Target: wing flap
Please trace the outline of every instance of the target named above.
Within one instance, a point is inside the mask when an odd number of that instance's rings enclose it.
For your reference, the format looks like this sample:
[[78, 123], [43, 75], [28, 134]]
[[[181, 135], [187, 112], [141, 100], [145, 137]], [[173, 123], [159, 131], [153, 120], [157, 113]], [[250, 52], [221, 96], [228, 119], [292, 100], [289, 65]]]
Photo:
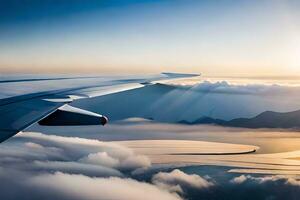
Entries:
[[73, 126], [92, 125], [104, 125], [106, 124], [108, 120], [105, 116], [95, 113], [67, 105], [63, 106], [52, 113], [38, 122], [40, 125], [49, 126]]

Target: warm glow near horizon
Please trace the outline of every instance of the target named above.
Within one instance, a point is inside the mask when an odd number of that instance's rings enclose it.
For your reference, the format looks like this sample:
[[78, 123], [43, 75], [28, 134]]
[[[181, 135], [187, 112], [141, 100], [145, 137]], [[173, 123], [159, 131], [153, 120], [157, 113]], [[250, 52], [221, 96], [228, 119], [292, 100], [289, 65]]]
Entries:
[[83, 1], [77, 1], [72, 5], [63, 0], [59, 6], [50, 2], [37, 2], [24, 5], [20, 3], [16, 6], [12, 3], [4, 3], [1, 9], [3, 17], [0, 21], [0, 73], [84, 73], [111, 74], [158, 73], [164, 71], [170, 71], [192, 73], [201, 73], [211, 76], [295, 76], [300, 75], [300, 29], [299, 2], [290, 0], [282, 1], [198, 1], [145, 1], [126, 0], [121, 3], [117, 1], [92, 1], [88, 4]]

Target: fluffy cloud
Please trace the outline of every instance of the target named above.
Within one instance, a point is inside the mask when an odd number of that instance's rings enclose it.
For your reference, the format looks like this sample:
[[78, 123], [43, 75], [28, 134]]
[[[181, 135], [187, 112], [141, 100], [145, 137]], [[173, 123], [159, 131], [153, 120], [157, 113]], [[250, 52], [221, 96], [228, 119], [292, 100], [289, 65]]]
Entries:
[[100, 165], [113, 168], [117, 167], [119, 164], [119, 160], [108, 155], [107, 152], [100, 152], [96, 153], [92, 153], [83, 158], [79, 160], [79, 162], [88, 163], [99, 165]]
[[123, 179], [115, 177], [105, 178], [93, 178], [81, 175], [72, 175], [58, 172], [54, 174], [45, 174], [31, 178], [29, 181], [30, 185], [36, 188], [44, 190], [49, 190], [62, 196], [68, 199], [95, 200], [105, 200], [109, 199], [128, 200], [138, 200], [142, 199], [147, 200], [159, 199], [170, 200], [178, 200], [182, 199], [176, 194], [172, 194], [153, 185], [147, 183], [139, 182], [135, 180], [131, 179]]
[[97, 140], [87, 139], [75, 137], [66, 137], [51, 135], [46, 135], [39, 133], [30, 132], [18, 135], [16, 139], [22, 140], [26, 143], [20, 148], [19, 142], [14, 147], [10, 144], [10, 148], [3, 148], [7, 150], [2, 152], [3, 155], [8, 155], [11, 157], [20, 157], [27, 160], [29, 159], [33, 161], [33, 167], [45, 170], [52, 170], [57, 169], [69, 173], [82, 173], [91, 175], [92, 172], [95, 172], [94, 176], [96, 176], [104, 174], [121, 176], [121, 172], [117, 171], [133, 171], [139, 168], [145, 168], [150, 167], [151, 163], [149, 159], [142, 155], [137, 155], [130, 149], [111, 142], [104, 142]]
[[244, 182], [248, 179], [247, 176], [243, 175], [240, 176], [236, 177], [235, 177], [230, 181], [231, 183], [240, 184]]
[[179, 195], [171, 193], [167, 190], [164, 190], [150, 183], [140, 182], [130, 178], [130, 174], [139, 169], [145, 169], [151, 166], [149, 159], [141, 155], [137, 155], [131, 150], [125, 147], [109, 142], [72, 137], [65, 137], [29, 132], [21, 134], [0, 146], [0, 186], [1, 198], [8, 199], [59, 199], [63, 200], [84, 199], [142, 199], [156, 199], [179, 200], [181, 199]]
[[151, 164], [150, 160], [146, 157], [141, 155], [136, 155], [138, 156], [130, 156], [123, 160], [120, 164], [120, 168], [123, 169], [128, 170], [132, 170], [140, 168], [146, 168], [150, 166]]
[[279, 182], [286, 185], [296, 186], [300, 186], [300, 180], [294, 177], [285, 176], [281, 175], [267, 176], [260, 177], [256, 177], [249, 175], [242, 175], [232, 179], [230, 182], [236, 184], [240, 184], [252, 182], [259, 184], [265, 184]]
[[140, 155], [135, 155], [133, 154], [123, 159], [119, 159], [112, 157], [106, 152], [99, 152], [97, 153], [89, 154], [89, 155], [79, 160], [79, 162], [94, 164], [96, 164], [100, 165], [114, 168], [127, 171], [130, 170], [134, 170], [140, 168], [145, 168], [150, 167], [151, 163], [149, 159], [147, 157]]
[[214, 185], [213, 183], [205, 179], [198, 175], [194, 174], [189, 175], [177, 169], [176, 169], [171, 172], [167, 173], [168, 172], [160, 172], [153, 176], [152, 181], [154, 184], [160, 187], [168, 190], [172, 192], [184, 193], [184, 188], [202, 189], [207, 188], [208, 188]]
[[199, 92], [208, 93], [234, 94], [256, 95], [275, 95], [291, 93], [296, 93], [300, 91], [300, 87], [295, 87], [279, 85], [273, 84], [274, 85], [266, 84], [241, 84], [239, 85], [235, 84], [231, 84], [226, 81], [211, 82], [209, 81], [204, 81], [200, 83], [192, 86], [182, 86], [178, 85], [177, 87], [180, 89], [184, 89], [191, 90]]
[[67, 173], [79, 174], [83, 174], [89, 176], [105, 177], [112, 176], [122, 176], [121, 172], [115, 169], [99, 165], [95, 165], [76, 162], [56, 161], [35, 161], [32, 167], [39, 170], [51, 172], [52, 171], [59, 171]]
[[[24, 133], [0, 145], [0, 191], [2, 199], [23, 199], [27, 200], [42, 199], [48, 200], [53, 199], [69, 200], [86, 199], [171, 199], [177, 200], [182, 198], [191, 200], [196, 199], [204, 199], [208, 200], [227, 199], [235, 200], [244, 199], [282, 199], [287, 197], [296, 200], [300, 194], [300, 182], [297, 177], [277, 176], [241, 175], [233, 178], [234, 174], [228, 174], [225, 168], [226, 175], [222, 176], [210, 174], [212, 178], [193, 174], [187, 174], [182, 170], [176, 169], [170, 172], [159, 172], [155, 174], [153, 170], [144, 170], [151, 164], [147, 158], [136, 154], [129, 149], [113, 143], [73, 137], [65, 137], [35, 133]], [[139, 181], [134, 180], [135, 176]], [[150, 168], [154, 170], [159, 168]]]

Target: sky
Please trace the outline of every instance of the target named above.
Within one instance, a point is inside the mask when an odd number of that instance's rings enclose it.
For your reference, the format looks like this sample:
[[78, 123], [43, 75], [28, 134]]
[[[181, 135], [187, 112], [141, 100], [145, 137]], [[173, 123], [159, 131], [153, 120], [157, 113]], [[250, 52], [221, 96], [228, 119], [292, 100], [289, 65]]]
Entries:
[[167, 71], [193, 73], [201, 73], [212, 76], [294, 76], [300, 73], [300, 16], [298, 11], [300, 7], [300, 1], [292, 0], [226, 0], [222, 1], [210, 0], [205, 1], [187, 0], [92, 0], [88, 1], [82, 0], [26, 0], [2, 0], [0, 8], [0, 73], [60, 73], [115, 74], [156, 73]]

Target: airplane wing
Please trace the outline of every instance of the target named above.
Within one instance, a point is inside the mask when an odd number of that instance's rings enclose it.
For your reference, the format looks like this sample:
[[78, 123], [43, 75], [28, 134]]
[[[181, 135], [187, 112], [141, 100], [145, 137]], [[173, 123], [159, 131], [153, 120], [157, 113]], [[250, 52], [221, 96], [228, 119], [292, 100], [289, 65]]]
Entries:
[[164, 73], [160, 75], [148, 78], [144, 78], [140, 79], [136, 78], [132, 79], [124, 79], [116, 80], [112, 83], [99, 85], [100, 84], [64, 89], [52, 90], [33, 93], [10, 97], [11, 98], [0, 99], [0, 111], [1, 115], [0, 120], [0, 142], [4, 141], [38, 121], [41, 125], [49, 125], [53, 126], [66, 125], [105, 125], [109, 119], [103, 115], [70, 106], [67, 104], [82, 98], [89, 98], [112, 94], [118, 92], [125, 91], [142, 87], [155, 81], [158, 81], [199, 76], [195, 74], [186, 74]]

